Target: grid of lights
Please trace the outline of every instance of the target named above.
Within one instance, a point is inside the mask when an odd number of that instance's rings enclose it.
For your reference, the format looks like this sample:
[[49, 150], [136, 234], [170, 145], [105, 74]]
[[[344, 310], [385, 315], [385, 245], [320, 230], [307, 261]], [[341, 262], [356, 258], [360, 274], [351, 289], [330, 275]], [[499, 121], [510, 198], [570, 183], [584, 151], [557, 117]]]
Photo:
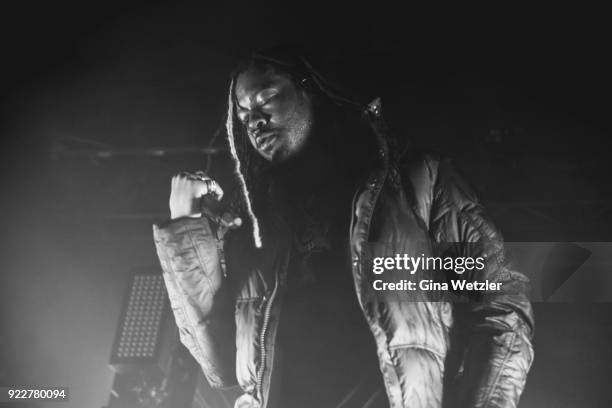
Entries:
[[160, 327], [165, 298], [165, 291], [162, 275], [135, 275], [130, 293], [124, 320], [121, 329], [117, 350], [117, 358], [153, 358]]

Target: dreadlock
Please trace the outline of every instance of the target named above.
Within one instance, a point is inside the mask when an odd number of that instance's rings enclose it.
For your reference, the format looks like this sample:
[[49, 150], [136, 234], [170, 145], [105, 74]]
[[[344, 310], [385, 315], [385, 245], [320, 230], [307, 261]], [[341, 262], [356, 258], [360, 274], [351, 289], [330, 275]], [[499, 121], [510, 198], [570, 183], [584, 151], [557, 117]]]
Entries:
[[235, 143], [235, 139], [233, 133], [234, 104], [233, 99], [234, 80], [231, 80], [228, 105], [227, 126], [228, 140], [231, 154], [234, 160], [235, 168], [235, 173], [238, 179], [245, 203], [246, 209], [252, 224], [254, 242], [256, 247], [259, 248], [262, 246], [261, 236], [259, 226], [259, 222], [253, 211], [249, 191], [244, 176], [241, 171], [241, 164], [238, 155]]

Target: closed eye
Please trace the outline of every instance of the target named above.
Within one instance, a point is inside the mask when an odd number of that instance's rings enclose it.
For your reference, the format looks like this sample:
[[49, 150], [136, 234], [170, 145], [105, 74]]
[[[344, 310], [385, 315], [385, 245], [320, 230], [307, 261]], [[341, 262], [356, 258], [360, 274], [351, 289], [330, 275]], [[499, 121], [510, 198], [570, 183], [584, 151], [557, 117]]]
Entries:
[[263, 101], [262, 106], [264, 106], [268, 104], [276, 98], [278, 94], [274, 94], [272, 95]]
[[237, 116], [240, 122], [245, 126], [248, 120], [248, 115], [246, 111], [242, 110], [238, 112], [237, 111]]
[[264, 108], [278, 96], [278, 90], [271, 88], [266, 88], [258, 93], [255, 98], [256, 104], [251, 110], [243, 106], [238, 102], [236, 104], [237, 111], [236, 113], [241, 123], [245, 126], [248, 122], [249, 113], [260, 108]]
[[257, 96], [257, 101], [259, 106], [264, 106], [268, 104], [270, 102], [278, 95], [278, 91], [274, 89], [268, 89], [261, 91]]

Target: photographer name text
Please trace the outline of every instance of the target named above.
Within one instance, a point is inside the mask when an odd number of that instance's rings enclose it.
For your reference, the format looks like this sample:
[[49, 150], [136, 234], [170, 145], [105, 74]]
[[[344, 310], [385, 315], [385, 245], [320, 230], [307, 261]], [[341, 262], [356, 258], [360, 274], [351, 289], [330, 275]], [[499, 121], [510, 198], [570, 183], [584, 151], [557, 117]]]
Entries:
[[377, 291], [414, 291], [418, 290], [425, 291], [446, 291], [450, 290], [462, 292], [467, 291], [500, 291], [503, 283], [487, 280], [469, 279], [474, 277], [486, 267], [486, 257], [450, 257], [428, 256], [413, 257], [406, 254], [398, 254], [393, 257], [374, 257], [372, 267], [372, 272], [377, 275], [392, 271], [401, 271], [413, 275], [419, 270], [424, 271], [435, 271], [452, 272], [460, 276], [467, 272], [474, 272], [473, 275], [465, 276], [460, 279], [449, 279], [449, 282], [442, 282], [431, 279], [420, 279], [416, 280], [404, 279], [395, 279], [391, 282], [380, 279], [373, 280], [373, 289]]

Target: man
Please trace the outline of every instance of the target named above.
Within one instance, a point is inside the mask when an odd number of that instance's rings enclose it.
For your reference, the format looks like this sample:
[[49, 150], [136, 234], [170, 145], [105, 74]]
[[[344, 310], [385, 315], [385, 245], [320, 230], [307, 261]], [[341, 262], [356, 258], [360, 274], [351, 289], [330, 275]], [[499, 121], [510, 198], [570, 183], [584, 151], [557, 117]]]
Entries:
[[[229, 199], [217, 182], [203, 173], [181, 173], [173, 178], [170, 200], [171, 221], [154, 228], [155, 241], [181, 339], [198, 361], [211, 385], [220, 387], [238, 383], [244, 392], [235, 407], [514, 407], [518, 403], [532, 360], [533, 313], [526, 295], [528, 281], [505, 261], [502, 238], [467, 185], [446, 161], [410, 148], [401, 156], [382, 120], [379, 100], [363, 107], [340, 96], [301, 58], [283, 49], [256, 54], [232, 75], [228, 105], [228, 142], [236, 168], [237, 187]], [[391, 290], [375, 290], [371, 259], [399, 255], [417, 258], [442, 254], [458, 258], [479, 258], [485, 266], [462, 273], [461, 280], [501, 282], [501, 289], [478, 293], [456, 290], [454, 294], [470, 301], [452, 304], [447, 296]], [[421, 268], [415, 276], [441, 278]], [[395, 271], [387, 279], [407, 277]]]

